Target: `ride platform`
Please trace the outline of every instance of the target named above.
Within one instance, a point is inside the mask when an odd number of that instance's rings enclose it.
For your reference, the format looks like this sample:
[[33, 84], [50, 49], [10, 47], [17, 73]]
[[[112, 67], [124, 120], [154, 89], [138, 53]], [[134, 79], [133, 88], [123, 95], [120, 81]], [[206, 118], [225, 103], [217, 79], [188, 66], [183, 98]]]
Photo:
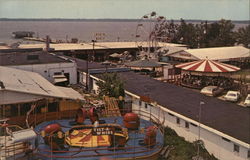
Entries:
[[[84, 124], [77, 125], [75, 126], [70, 123], [73, 119], [54, 120], [52, 121], [44, 122], [35, 127], [35, 130], [38, 134], [37, 152], [33, 158], [39, 158], [44, 160], [53, 159], [81, 159], [88, 160], [115, 159], [152, 159], [157, 158], [157, 156], [161, 150], [164, 142], [163, 134], [159, 127], [157, 130], [156, 141], [154, 145], [149, 146], [143, 143], [145, 137], [145, 133], [146, 129], [150, 126], [157, 126], [153, 122], [142, 119], [140, 119], [140, 126], [137, 130], [127, 130], [125, 127], [123, 124], [123, 117], [120, 116], [116, 117], [106, 117], [100, 119], [105, 123], [99, 125], [99, 129], [96, 128], [96, 133], [93, 134], [93, 125], [89, 119], [85, 120]], [[61, 131], [65, 133], [65, 143], [62, 150], [52, 150], [50, 145], [49, 147], [45, 142], [44, 139], [40, 133], [47, 125], [58, 123], [61, 127]], [[119, 146], [112, 145], [113, 139], [110, 140], [109, 134], [116, 134], [115, 138], [116, 137], [126, 137], [126, 145], [121, 147]], [[115, 125], [117, 127], [115, 132], [111, 132], [111, 129], [106, 129], [111, 125]], [[97, 132], [110, 132], [110, 133], [101, 134]], [[123, 130], [124, 128], [127, 132]]]

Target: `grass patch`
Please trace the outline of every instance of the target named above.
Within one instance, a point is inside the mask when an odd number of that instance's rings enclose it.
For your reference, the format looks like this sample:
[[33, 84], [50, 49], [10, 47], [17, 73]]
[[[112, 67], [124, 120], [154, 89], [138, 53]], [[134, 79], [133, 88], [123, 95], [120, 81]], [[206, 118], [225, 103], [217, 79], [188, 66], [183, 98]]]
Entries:
[[[197, 150], [198, 146], [197, 142], [192, 143], [185, 141], [186, 140], [182, 137], [179, 137], [176, 133], [175, 131], [170, 128], [166, 127], [165, 130], [165, 138], [164, 145], [167, 146], [172, 146], [173, 148], [173, 150], [171, 150], [169, 156], [168, 155], [168, 160], [192, 160], [192, 156], [193, 157], [197, 155]], [[218, 160], [218, 159], [208, 153], [204, 146], [200, 145], [200, 156], [205, 160]], [[159, 158], [159, 160], [162, 159], [162, 160], [165, 158]]]

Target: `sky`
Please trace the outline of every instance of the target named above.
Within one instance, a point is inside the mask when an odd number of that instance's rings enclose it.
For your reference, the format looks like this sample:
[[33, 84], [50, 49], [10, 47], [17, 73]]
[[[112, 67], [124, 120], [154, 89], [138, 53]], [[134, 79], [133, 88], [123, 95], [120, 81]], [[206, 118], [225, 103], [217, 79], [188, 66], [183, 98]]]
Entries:
[[250, 0], [0, 0], [0, 18], [61, 18], [84, 19], [136, 19], [140, 18], [144, 15], [154, 11], [160, 16], [164, 16], [168, 19], [181, 19], [179, 18], [188, 19], [211, 20], [227, 19], [234, 20], [249, 20], [250, 8]]

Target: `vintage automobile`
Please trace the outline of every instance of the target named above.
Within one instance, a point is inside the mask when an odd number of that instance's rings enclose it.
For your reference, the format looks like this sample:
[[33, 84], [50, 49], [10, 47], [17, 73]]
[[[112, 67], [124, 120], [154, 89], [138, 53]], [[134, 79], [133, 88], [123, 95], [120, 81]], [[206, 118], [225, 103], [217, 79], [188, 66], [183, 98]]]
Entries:
[[250, 94], [248, 94], [244, 102], [244, 104], [246, 107], [250, 107]]
[[224, 90], [225, 89], [215, 86], [207, 86], [203, 88], [200, 93], [201, 93], [208, 96], [214, 96], [215, 97], [221, 95]]
[[240, 96], [240, 92], [236, 91], [228, 91], [224, 98], [228, 101], [235, 102], [237, 102], [239, 100]]

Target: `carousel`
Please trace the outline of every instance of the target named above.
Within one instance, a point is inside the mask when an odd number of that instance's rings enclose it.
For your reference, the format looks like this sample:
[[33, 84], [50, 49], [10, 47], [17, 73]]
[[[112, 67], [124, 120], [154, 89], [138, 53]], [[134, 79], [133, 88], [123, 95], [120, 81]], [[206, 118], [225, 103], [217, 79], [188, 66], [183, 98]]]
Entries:
[[233, 86], [233, 80], [231, 77], [232, 73], [241, 70], [238, 67], [231, 65], [207, 59], [196, 61], [180, 64], [175, 66], [176, 68], [180, 68], [181, 70], [181, 85], [186, 87], [200, 89], [204, 87], [209, 85], [221, 87], [225, 89], [231, 89], [229, 88]]

